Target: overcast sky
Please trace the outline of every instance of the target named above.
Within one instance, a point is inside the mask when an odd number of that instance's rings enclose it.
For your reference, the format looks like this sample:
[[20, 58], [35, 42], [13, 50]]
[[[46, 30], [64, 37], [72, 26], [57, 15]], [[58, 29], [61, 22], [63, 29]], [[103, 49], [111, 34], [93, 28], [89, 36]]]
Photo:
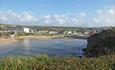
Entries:
[[106, 26], [115, 26], [115, 0], [0, 0], [1, 1], [0, 8], [0, 23], [15, 24], [22, 24], [33, 25], [50, 26], [72, 26], [83, 27]]

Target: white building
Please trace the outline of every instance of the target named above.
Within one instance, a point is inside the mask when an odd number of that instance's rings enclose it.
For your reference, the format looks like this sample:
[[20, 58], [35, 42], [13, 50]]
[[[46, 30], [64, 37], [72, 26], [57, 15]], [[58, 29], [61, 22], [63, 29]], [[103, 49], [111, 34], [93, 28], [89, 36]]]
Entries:
[[59, 32], [55, 31], [49, 31], [49, 34], [57, 34]]
[[84, 32], [85, 35], [89, 35], [91, 33], [87, 32]]
[[30, 29], [28, 28], [24, 28], [24, 32], [26, 33], [30, 33]]
[[67, 35], [68, 34], [72, 34], [72, 31], [68, 31]]

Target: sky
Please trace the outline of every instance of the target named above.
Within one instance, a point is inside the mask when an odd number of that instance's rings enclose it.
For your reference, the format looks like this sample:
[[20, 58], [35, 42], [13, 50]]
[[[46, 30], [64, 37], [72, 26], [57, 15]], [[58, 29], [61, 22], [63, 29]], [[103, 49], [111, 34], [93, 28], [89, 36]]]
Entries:
[[10, 24], [31, 25], [48, 26], [68, 26], [85, 27], [92, 27], [109, 26], [115, 26], [115, 0], [0, 0], [0, 23]]

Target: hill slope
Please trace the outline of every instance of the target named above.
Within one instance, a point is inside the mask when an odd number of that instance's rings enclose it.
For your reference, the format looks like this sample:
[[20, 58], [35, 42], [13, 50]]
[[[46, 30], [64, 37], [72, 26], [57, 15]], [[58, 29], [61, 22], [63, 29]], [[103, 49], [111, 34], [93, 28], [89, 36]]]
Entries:
[[88, 41], [87, 47], [88, 48], [84, 49], [85, 53], [85, 55], [91, 57], [103, 55], [108, 54], [115, 52], [115, 28], [108, 30], [104, 30], [101, 32], [93, 35], [89, 37], [87, 41]]

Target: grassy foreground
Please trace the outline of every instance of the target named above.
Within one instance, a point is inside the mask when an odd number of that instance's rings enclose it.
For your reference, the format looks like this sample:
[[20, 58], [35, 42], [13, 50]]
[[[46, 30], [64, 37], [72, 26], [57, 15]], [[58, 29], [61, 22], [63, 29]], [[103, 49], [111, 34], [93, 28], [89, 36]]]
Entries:
[[115, 55], [102, 56], [97, 58], [90, 58], [82, 57], [84, 58], [72, 57], [50, 57], [46, 55], [42, 56], [23, 56], [11, 57], [7, 57], [3, 59], [2, 57], [0, 60], [0, 70], [115, 70]]

